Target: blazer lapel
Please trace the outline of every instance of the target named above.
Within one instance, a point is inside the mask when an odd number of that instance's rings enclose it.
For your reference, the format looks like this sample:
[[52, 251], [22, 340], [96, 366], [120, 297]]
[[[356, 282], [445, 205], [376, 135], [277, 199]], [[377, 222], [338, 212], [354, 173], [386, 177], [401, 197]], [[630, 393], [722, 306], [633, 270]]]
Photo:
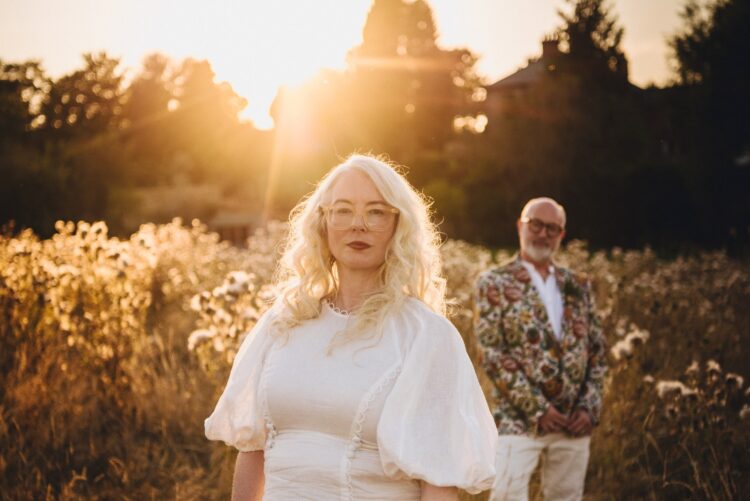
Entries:
[[561, 339], [563, 348], [568, 345], [565, 340], [570, 339], [572, 324], [570, 320], [573, 306], [571, 303], [572, 299], [568, 292], [567, 283], [570, 278], [564, 269], [557, 266], [555, 266], [555, 276], [558, 288], [561, 294], [563, 302], [563, 311], [561, 329]]

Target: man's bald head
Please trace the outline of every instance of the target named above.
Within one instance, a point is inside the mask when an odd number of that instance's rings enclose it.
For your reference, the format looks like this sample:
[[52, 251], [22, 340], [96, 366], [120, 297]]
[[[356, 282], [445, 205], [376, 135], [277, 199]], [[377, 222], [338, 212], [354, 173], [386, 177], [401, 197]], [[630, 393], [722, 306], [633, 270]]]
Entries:
[[555, 200], [549, 197], [538, 197], [530, 200], [523, 207], [521, 214], [521, 218], [527, 218], [532, 211], [532, 209], [535, 209], [540, 206], [550, 206], [557, 212], [560, 221], [560, 225], [564, 228], [566, 223], [566, 213], [564, 207]]

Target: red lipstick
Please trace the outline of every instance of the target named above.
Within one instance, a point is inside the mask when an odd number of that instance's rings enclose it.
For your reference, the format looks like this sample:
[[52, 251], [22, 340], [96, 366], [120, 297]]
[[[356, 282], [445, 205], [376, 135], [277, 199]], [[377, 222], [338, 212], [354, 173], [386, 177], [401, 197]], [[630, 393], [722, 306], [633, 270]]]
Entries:
[[364, 250], [372, 246], [364, 242], [358, 241], [354, 241], [347, 244], [347, 246], [356, 250]]

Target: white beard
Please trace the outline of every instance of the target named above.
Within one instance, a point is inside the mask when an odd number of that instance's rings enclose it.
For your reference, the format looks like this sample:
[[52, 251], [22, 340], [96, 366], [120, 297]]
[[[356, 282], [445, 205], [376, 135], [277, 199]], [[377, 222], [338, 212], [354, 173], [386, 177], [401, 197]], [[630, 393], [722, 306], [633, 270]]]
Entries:
[[524, 248], [524, 252], [533, 260], [536, 262], [546, 262], [551, 258], [554, 253], [556, 249], [552, 247], [537, 247], [531, 244]]

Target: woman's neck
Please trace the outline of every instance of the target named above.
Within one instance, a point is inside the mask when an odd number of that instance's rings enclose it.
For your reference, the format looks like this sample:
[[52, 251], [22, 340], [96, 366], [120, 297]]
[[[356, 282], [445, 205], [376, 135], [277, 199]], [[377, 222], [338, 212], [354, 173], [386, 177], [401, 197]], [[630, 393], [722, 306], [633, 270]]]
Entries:
[[378, 271], [342, 270], [339, 273], [339, 285], [336, 295], [332, 299], [333, 303], [338, 307], [346, 311], [352, 311], [358, 308], [368, 297], [379, 289]]

